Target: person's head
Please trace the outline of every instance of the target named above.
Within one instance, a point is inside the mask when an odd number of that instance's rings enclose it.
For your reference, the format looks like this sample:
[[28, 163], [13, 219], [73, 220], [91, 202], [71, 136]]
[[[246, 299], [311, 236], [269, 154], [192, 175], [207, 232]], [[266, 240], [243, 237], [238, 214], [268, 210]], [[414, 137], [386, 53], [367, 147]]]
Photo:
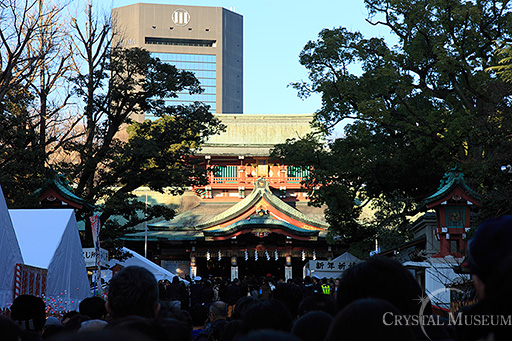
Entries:
[[230, 321], [222, 326], [220, 327], [219, 334], [219, 339], [225, 341], [229, 341], [238, 340], [238, 336], [240, 332], [243, 323], [240, 319], [236, 319], [231, 321]]
[[323, 311], [334, 317], [338, 311], [335, 300], [332, 296], [319, 293], [313, 293], [312, 295], [304, 297], [304, 299], [300, 302], [299, 306], [298, 315], [302, 316], [309, 312], [316, 311]]
[[0, 315], [0, 335], [2, 336], [2, 340], [9, 341], [18, 341], [20, 340], [23, 333], [23, 332], [20, 326], [10, 319], [6, 317]]
[[13, 302], [11, 309], [11, 319], [15, 321], [23, 330], [31, 330], [41, 333], [46, 321], [46, 308], [45, 304], [41, 298], [31, 295], [19, 295]]
[[76, 314], [69, 318], [66, 323], [63, 324], [64, 330], [66, 332], [74, 332], [78, 331], [81, 327], [82, 323], [91, 320], [91, 318], [85, 315], [80, 314]]
[[179, 283], [179, 277], [178, 276], [174, 276], [172, 280], [172, 283], [177, 284], [175, 283]]
[[476, 290], [481, 299], [485, 296], [485, 286], [499, 263], [509, 255], [512, 255], [512, 249], [510, 246], [512, 242], [512, 216], [504, 216], [502, 217], [489, 219], [484, 221], [477, 229], [473, 237], [468, 244], [468, 266], [472, 274]]
[[237, 300], [233, 313], [232, 318], [232, 319], [237, 320], [235, 319], [240, 319], [244, 313], [248, 308], [254, 304], [258, 303], [259, 301], [258, 299], [252, 296], [244, 296]]
[[170, 318], [175, 318], [180, 315], [181, 309], [181, 302], [179, 301], [165, 301], [161, 300], [159, 301], [160, 307], [158, 317], [161, 318], [169, 317]]
[[291, 333], [297, 336], [303, 341], [323, 341], [326, 335], [331, 323], [334, 318], [329, 314], [323, 311], [312, 311], [307, 313], [298, 319], [294, 324], [292, 328]]
[[147, 318], [134, 315], [126, 316], [112, 321], [105, 329], [117, 332], [127, 332], [138, 337], [145, 338], [155, 341], [162, 341], [168, 339], [165, 331], [160, 322], [162, 321], [161, 319]]
[[283, 303], [277, 300], [264, 300], [252, 305], [243, 313], [242, 317], [243, 325], [242, 323], [241, 333], [246, 334], [254, 330], [267, 329], [286, 331], [289, 331], [293, 320], [291, 313]]
[[159, 321], [159, 325], [163, 330], [166, 336], [165, 340], [182, 341], [191, 341], [191, 333], [192, 329], [190, 325], [183, 321], [178, 319], [170, 318], [164, 318]]
[[[485, 287], [485, 299], [481, 302], [485, 305], [486, 313], [492, 316], [512, 316], [512, 293], [510, 289], [512, 284], [512, 255], [509, 255], [507, 258], [503, 259], [495, 269], [492, 275], [487, 280]], [[509, 340], [511, 334], [510, 325], [505, 323], [492, 326], [495, 341]]]
[[[339, 292], [337, 296], [337, 304], [340, 311], [354, 301], [365, 298], [380, 298], [388, 301], [396, 307], [404, 314], [418, 314], [420, 307], [420, 303], [418, 298], [422, 297], [422, 291], [418, 283], [409, 271], [400, 263], [389, 258], [383, 257], [372, 257], [365, 262], [361, 262], [345, 271], [340, 279]], [[430, 313], [431, 306], [428, 306], [424, 312]]]
[[[337, 314], [328, 331], [325, 340], [328, 341], [338, 341], [341, 335], [344, 340], [402, 340], [400, 341], [414, 340], [413, 331], [407, 326], [393, 324], [392, 316], [402, 314], [399, 310], [390, 303], [381, 299], [362, 299], [353, 301]], [[389, 315], [389, 321], [385, 319]]]
[[61, 319], [61, 324], [64, 325], [68, 323], [70, 319], [76, 315], [80, 314], [79, 313], [78, 311], [72, 310], [73, 311], [69, 311], [64, 314]]
[[272, 292], [273, 298], [280, 301], [286, 305], [289, 310], [292, 314], [293, 318], [297, 317], [299, 310], [299, 304], [303, 297], [302, 291], [297, 285], [290, 283], [282, 283], [277, 286]]
[[227, 319], [228, 312], [227, 305], [225, 302], [221, 301], [216, 301], [211, 304], [209, 308], [209, 318], [211, 322], [213, 322], [219, 320], [223, 320]]
[[160, 305], [158, 303], [158, 287], [157, 282], [153, 274], [144, 268], [136, 266], [128, 266], [119, 271], [110, 281], [107, 303], [107, 310], [114, 319], [127, 316], [134, 315], [151, 318], [157, 316]]
[[84, 299], [80, 302], [79, 307], [79, 313], [87, 316], [93, 319], [103, 319], [107, 313], [106, 308], [106, 303], [104, 299], [96, 296], [92, 296]]
[[208, 307], [205, 305], [199, 304], [195, 304], [191, 306], [189, 310], [191, 317], [193, 327], [203, 327], [205, 324], [208, 317]]
[[256, 330], [251, 332], [246, 335], [241, 336], [237, 337], [237, 341], [273, 341], [277, 340], [284, 341], [302, 341], [298, 337], [286, 331], [278, 330], [267, 329], [263, 330]]

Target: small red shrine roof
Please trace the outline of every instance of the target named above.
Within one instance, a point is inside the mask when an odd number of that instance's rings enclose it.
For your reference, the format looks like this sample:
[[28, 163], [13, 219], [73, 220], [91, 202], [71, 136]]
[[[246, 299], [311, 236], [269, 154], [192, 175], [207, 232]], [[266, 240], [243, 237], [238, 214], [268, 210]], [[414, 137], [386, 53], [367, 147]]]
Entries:
[[49, 178], [44, 186], [36, 191], [35, 194], [39, 196], [39, 200], [43, 205], [55, 207], [62, 206], [70, 206], [77, 209], [83, 209], [87, 211], [93, 211], [96, 207], [74, 194], [65, 176], [57, 172], [52, 170]]
[[467, 200], [479, 206], [480, 195], [468, 186], [464, 179], [464, 175], [458, 165], [448, 171], [450, 172], [445, 173], [436, 192], [425, 199], [419, 206], [429, 208], [435, 206], [438, 202], [447, 200], [458, 188], [461, 195]]

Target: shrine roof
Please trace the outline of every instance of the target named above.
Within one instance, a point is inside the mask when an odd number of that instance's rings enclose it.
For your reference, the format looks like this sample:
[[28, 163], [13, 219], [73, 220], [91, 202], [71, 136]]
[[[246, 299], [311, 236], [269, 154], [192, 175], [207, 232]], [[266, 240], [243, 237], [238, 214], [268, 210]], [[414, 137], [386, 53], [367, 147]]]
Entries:
[[45, 194], [49, 188], [52, 188], [60, 194], [64, 198], [70, 201], [78, 204], [90, 210], [94, 210], [95, 206], [89, 203], [83, 199], [74, 194], [70, 186], [68, 181], [65, 176], [55, 171], [51, 170], [50, 176], [45, 185], [41, 188], [35, 191], [35, 195], [41, 196]]
[[[269, 187], [268, 182], [264, 179], [259, 179], [255, 184], [255, 188], [246, 198], [236, 203], [203, 203], [177, 216], [171, 220], [149, 224], [148, 239], [153, 240], [163, 239], [172, 240], [188, 240], [201, 239], [207, 236], [220, 236], [236, 232], [238, 229], [251, 228], [257, 226], [264, 226], [283, 229], [299, 236], [316, 236], [325, 237], [328, 226], [323, 220], [318, 220], [289, 205], [273, 194]], [[248, 212], [263, 199], [276, 210], [296, 221], [301, 222], [301, 226], [297, 226], [289, 222], [271, 215], [258, 216], [254, 214], [249, 217], [221, 227], [219, 225], [230, 221]], [[126, 236], [127, 240], [144, 238], [144, 232], [140, 231]], [[320, 215], [321, 207], [315, 210], [307, 209], [305, 205], [296, 205], [307, 212], [314, 212], [315, 217]]]
[[154, 223], [147, 225], [153, 228], [178, 230], [182, 230], [188, 228], [196, 230], [196, 226], [200, 225], [232, 207], [236, 203], [204, 203], [204, 202], [199, 205], [183, 213], [178, 215], [169, 221], [163, 221]]
[[197, 155], [243, 155], [265, 156], [269, 154], [269, 149], [277, 144], [284, 143], [287, 139], [301, 137], [313, 131], [310, 124], [313, 119], [313, 114], [262, 115], [247, 115], [219, 114], [215, 116], [220, 119], [226, 126], [226, 131], [218, 135], [211, 136], [206, 143], [204, 143], [201, 150], [197, 152]]
[[329, 228], [326, 223], [315, 220], [289, 205], [273, 194], [269, 188], [268, 182], [264, 179], [260, 179], [255, 182], [255, 186], [252, 192], [248, 196], [225, 211], [205, 222], [197, 226], [197, 227], [202, 229], [217, 225], [226, 222], [255, 205], [263, 198], [271, 205], [286, 215], [302, 222], [321, 228]]
[[426, 198], [420, 206], [423, 207], [429, 204], [437, 201], [447, 196], [458, 186], [470, 196], [478, 200], [480, 199], [480, 195], [468, 186], [464, 179], [464, 175], [458, 165], [457, 165], [444, 175], [436, 192], [430, 196]]
[[248, 227], [265, 225], [268, 226], [278, 226], [287, 230], [293, 231], [293, 233], [298, 235], [305, 236], [316, 236], [325, 231], [317, 230], [307, 230], [294, 225], [289, 223], [285, 221], [280, 220], [267, 216], [262, 217], [252, 217], [248, 220], [242, 220], [232, 224], [225, 228], [217, 229], [210, 229], [207, 231], [203, 230], [204, 235], [212, 236], [223, 235], [236, 232], [240, 227]]
[[[168, 240], [172, 241], [195, 240], [204, 238], [204, 235], [202, 231], [192, 231], [188, 230], [182, 231], [168, 231], [148, 230], [147, 235], [148, 241]], [[140, 240], [145, 238], [146, 233], [144, 231], [140, 232], [131, 233], [126, 235], [121, 239], [126, 240]]]

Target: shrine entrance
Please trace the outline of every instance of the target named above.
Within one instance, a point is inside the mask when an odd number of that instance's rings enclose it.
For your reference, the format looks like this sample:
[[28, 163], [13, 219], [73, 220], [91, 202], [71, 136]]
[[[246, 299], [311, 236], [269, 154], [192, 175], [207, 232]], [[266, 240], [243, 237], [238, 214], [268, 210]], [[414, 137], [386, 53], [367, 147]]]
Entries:
[[239, 234], [234, 238], [216, 241], [201, 245], [196, 245], [196, 256], [197, 274], [202, 277], [211, 276], [216, 277], [231, 278], [231, 267], [235, 257], [238, 270], [237, 278], [252, 277], [265, 277], [269, 274], [278, 278], [286, 278], [287, 261], [291, 268], [291, 277], [303, 277], [303, 268], [307, 261], [311, 259], [314, 250], [320, 254], [326, 247], [317, 243], [306, 240], [298, 240], [277, 232], [258, 232], [259, 228], [249, 232]]

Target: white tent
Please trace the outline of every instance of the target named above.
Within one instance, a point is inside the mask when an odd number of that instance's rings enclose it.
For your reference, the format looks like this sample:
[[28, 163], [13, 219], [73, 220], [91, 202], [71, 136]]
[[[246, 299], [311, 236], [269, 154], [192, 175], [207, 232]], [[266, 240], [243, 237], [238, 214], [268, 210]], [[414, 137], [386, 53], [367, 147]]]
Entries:
[[123, 251], [129, 253], [132, 257], [128, 258], [123, 261], [119, 261], [114, 259], [109, 262], [109, 267], [112, 267], [118, 264], [124, 267], [131, 266], [139, 266], [145, 268], [155, 275], [156, 281], [167, 279], [172, 282], [172, 280], [176, 275], [167, 270], [163, 268], [139, 254], [123, 246]]
[[346, 252], [341, 255], [333, 259], [333, 261], [343, 262], [352, 263], [357, 263], [361, 262], [361, 260], [355, 256], [348, 252]]
[[90, 296], [90, 288], [75, 215], [73, 209], [16, 209], [9, 210], [22, 255], [24, 264], [41, 268], [47, 269], [46, 296], [56, 299], [64, 310], [76, 308], [80, 300]]
[[343, 272], [343, 271], [356, 264], [362, 261], [348, 252], [345, 253], [331, 260], [311, 260], [306, 263], [303, 269], [303, 276], [308, 276], [315, 277], [320, 279], [325, 278], [339, 278]]
[[13, 301], [15, 270], [16, 263], [23, 263], [22, 255], [18, 243], [16, 236], [5, 201], [1, 186], [0, 189], [0, 275], [0, 308], [3, 308]]

